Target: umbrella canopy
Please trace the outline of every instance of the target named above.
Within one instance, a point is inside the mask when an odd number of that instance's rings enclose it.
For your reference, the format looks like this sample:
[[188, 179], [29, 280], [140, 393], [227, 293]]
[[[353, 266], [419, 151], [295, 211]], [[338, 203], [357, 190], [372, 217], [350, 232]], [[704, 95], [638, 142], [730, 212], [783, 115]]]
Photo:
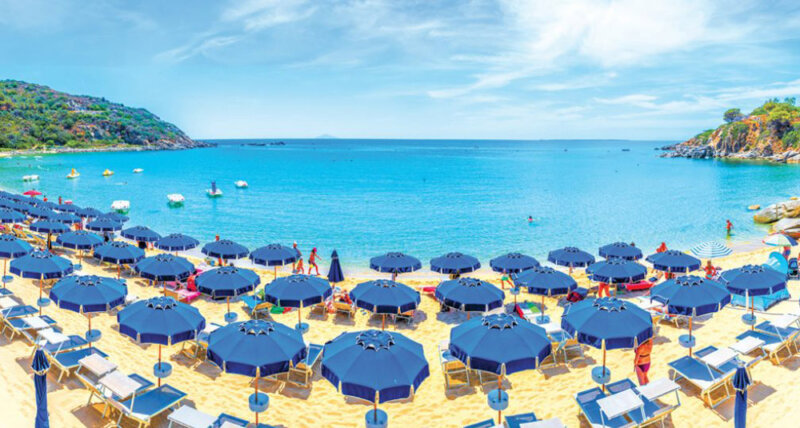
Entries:
[[36, 219], [48, 219], [56, 214], [54, 211], [47, 208], [35, 206], [30, 206], [26, 211], [29, 216]]
[[199, 245], [199, 241], [196, 239], [180, 233], [174, 233], [165, 236], [155, 242], [154, 246], [159, 249], [166, 251], [183, 251], [193, 249]]
[[6, 224], [9, 223], [21, 223], [25, 221], [26, 217], [25, 215], [21, 213], [10, 208], [0, 208], [0, 223]]
[[393, 281], [380, 279], [361, 283], [356, 286], [349, 294], [351, 299], [356, 306], [376, 314], [398, 314], [414, 310], [417, 308], [421, 301], [419, 292], [412, 288], [404, 284]]
[[58, 234], [66, 232], [70, 230], [69, 226], [63, 223], [47, 220], [40, 220], [30, 224], [29, 229], [35, 232], [50, 234]]
[[710, 259], [727, 256], [731, 254], [732, 250], [726, 246], [716, 241], [708, 241], [695, 246], [690, 249], [691, 253], [702, 259]]
[[202, 253], [210, 257], [226, 260], [239, 259], [247, 257], [250, 251], [244, 246], [230, 240], [219, 240], [205, 244], [201, 250]]
[[61, 308], [80, 313], [106, 312], [124, 303], [127, 289], [122, 282], [111, 278], [92, 275], [70, 275], [59, 280], [50, 291], [50, 298]]
[[144, 258], [145, 254], [143, 250], [137, 247], [127, 243], [119, 241], [113, 241], [94, 248], [93, 257], [103, 262], [107, 262], [119, 265], [126, 264], [132, 264]]
[[111, 212], [102, 213], [97, 217], [100, 218], [106, 218], [110, 219], [115, 222], [122, 223], [129, 221], [129, 217], [119, 213], [111, 211]]
[[80, 217], [85, 218], [97, 218], [103, 214], [101, 211], [91, 207], [87, 207], [78, 210], [77, 213]]
[[266, 266], [281, 266], [297, 261], [297, 252], [294, 248], [285, 246], [277, 243], [273, 243], [259, 248], [251, 252], [249, 257], [254, 264]]
[[138, 225], [122, 230], [121, 234], [124, 238], [136, 241], [150, 242], [154, 242], [161, 239], [161, 235], [156, 232], [145, 226]]
[[548, 261], [559, 266], [580, 267], [585, 267], [595, 262], [595, 257], [587, 252], [581, 250], [576, 247], [565, 247], [561, 249], [550, 251], [548, 255]]
[[3, 234], [0, 237], [0, 258], [8, 259], [20, 257], [30, 253], [33, 249], [30, 244], [22, 240], [11, 235]]
[[739, 268], [726, 270], [720, 275], [720, 280], [731, 293], [739, 295], [755, 296], [768, 295], [776, 292], [785, 289], [787, 284], [787, 276], [771, 268], [759, 265], [746, 265]]
[[332, 288], [327, 280], [315, 276], [307, 275], [293, 275], [285, 277], [277, 278], [264, 287], [265, 299], [269, 302], [282, 307], [305, 307], [319, 303], [325, 300], [332, 295]]
[[506, 314], [495, 314], [473, 319], [451, 329], [449, 350], [452, 355], [466, 364], [468, 368], [504, 375], [535, 368], [552, 352], [551, 342], [544, 329], [525, 320]]
[[25, 192], [24, 191], [23, 195], [34, 197], [37, 196], [42, 195], [42, 193], [38, 191], [34, 190], [29, 190]]
[[51, 279], [60, 278], [73, 272], [73, 266], [72, 262], [65, 258], [55, 255], [48, 251], [38, 250], [10, 261], [10, 272], [24, 278], [41, 279]]
[[50, 368], [50, 364], [44, 352], [41, 348], [37, 348], [32, 361], [31, 367], [34, 373], [34, 378], [36, 402], [36, 414], [34, 428], [49, 428], [49, 416], [47, 407], [47, 372]]
[[130, 337], [140, 343], [151, 343], [163, 345], [170, 345], [195, 338], [198, 332], [205, 328], [205, 320], [198, 309], [187, 304], [179, 302], [170, 297], [156, 297], [139, 301], [129, 305], [118, 312], [117, 317], [120, 333]]
[[342, 394], [359, 398], [375, 404], [410, 397], [413, 393], [429, 375], [429, 369], [422, 345], [401, 334], [375, 330], [367, 330], [358, 332], [347, 332], [326, 343], [323, 350], [322, 375], [336, 387]]
[[502, 290], [490, 283], [473, 278], [460, 278], [451, 280], [444, 281], [437, 286], [435, 292], [435, 297], [446, 306], [452, 307], [464, 311], [478, 311], [485, 312], [499, 307], [503, 305], [505, 294]]
[[734, 408], [734, 428], [746, 428], [746, 418], [748, 403], [747, 394], [748, 396], [748, 389], [752, 382], [748, 373], [747, 368], [743, 365], [739, 365], [732, 379], [732, 386], [736, 392]]
[[600, 256], [607, 259], [610, 258], [619, 258], [629, 260], [637, 260], [643, 258], [643, 253], [639, 248], [624, 242], [615, 242], [610, 244], [600, 247], [598, 252]]
[[144, 258], [137, 262], [133, 267], [136, 272], [143, 278], [158, 281], [179, 281], [188, 278], [195, 270], [194, 265], [185, 258], [180, 257], [169, 254], [160, 254]]
[[561, 323], [562, 328], [577, 338], [579, 342], [597, 348], [605, 347], [605, 349], [634, 348], [653, 336], [653, 326], [650, 314], [637, 306], [615, 298], [590, 298], [572, 304], [565, 307]]
[[430, 260], [430, 269], [433, 271], [445, 274], [460, 274], [472, 272], [480, 268], [481, 264], [477, 258], [457, 252], [452, 252]]
[[250, 320], [242, 322], [234, 322], [216, 330], [210, 335], [208, 345], [208, 358], [226, 372], [255, 377], [287, 372], [291, 366], [295, 366], [306, 357], [307, 349], [301, 333], [296, 330], [279, 323], [261, 320]]
[[624, 259], [612, 258], [589, 265], [586, 270], [591, 280], [608, 283], [624, 283], [635, 282], [645, 278], [647, 271], [646, 267], [636, 262]]
[[197, 276], [196, 281], [196, 285], [199, 292], [215, 298], [220, 297], [229, 297], [241, 295], [251, 291], [260, 284], [260, 277], [254, 271], [230, 266], [224, 266], [218, 268], [206, 271]]
[[105, 217], [100, 217], [86, 223], [85, 228], [88, 230], [99, 232], [111, 232], [118, 231], [122, 229], [122, 223], [114, 221], [113, 219]]
[[730, 292], [718, 282], [702, 277], [691, 275], [687, 275], [668, 280], [653, 287], [650, 293], [651, 299], [666, 305], [670, 314], [674, 314], [690, 316], [698, 316], [718, 312], [731, 301]]
[[60, 212], [53, 215], [49, 217], [49, 220], [62, 223], [69, 224], [81, 223], [81, 218], [75, 214], [64, 212]]
[[564, 295], [569, 293], [577, 287], [577, 283], [571, 276], [567, 274], [548, 267], [539, 266], [521, 273], [513, 279], [514, 283], [517, 287], [523, 287], [527, 289], [528, 293], [546, 296], [551, 296]]
[[762, 241], [765, 245], [779, 247], [788, 247], [797, 245], [797, 241], [793, 238], [783, 233], [776, 233], [766, 236]]
[[701, 265], [701, 261], [697, 258], [690, 255], [684, 252], [676, 250], [667, 250], [662, 252], [649, 255], [645, 260], [653, 264], [653, 269], [661, 271], [674, 273], [678, 272], [683, 273], [690, 272], [699, 269]]
[[82, 209], [78, 206], [73, 204], [69, 204], [63, 203], [65, 204], [59, 204], [54, 207], [54, 209], [60, 212], [73, 213], [77, 213]]
[[396, 273], [406, 273], [415, 271], [421, 269], [421, 264], [420, 260], [412, 256], [399, 252], [388, 252], [386, 254], [370, 258], [370, 268], [379, 272]]
[[60, 234], [56, 240], [57, 244], [63, 247], [78, 250], [85, 250], [92, 249], [104, 243], [103, 238], [93, 233], [81, 230], [76, 231], [72, 231]]
[[334, 283], [342, 282], [345, 279], [337, 251], [333, 250], [331, 257], [331, 263], [329, 267], [329, 271], [327, 277], [329, 282]]
[[493, 271], [503, 273], [517, 273], [531, 269], [540, 265], [540, 263], [534, 258], [517, 252], [513, 252], [495, 258], [490, 261], [490, 266]]

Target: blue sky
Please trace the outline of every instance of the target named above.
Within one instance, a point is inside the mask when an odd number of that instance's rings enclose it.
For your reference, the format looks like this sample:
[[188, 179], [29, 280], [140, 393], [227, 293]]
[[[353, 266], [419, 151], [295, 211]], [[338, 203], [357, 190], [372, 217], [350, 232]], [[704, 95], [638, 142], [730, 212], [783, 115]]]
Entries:
[[619, 0], [545, 1], [483, 0], [439, 1], [423, 0], [252, 0], [228, 1], [0, 0], [0, 76], [45, 84], [67, 92], [96, 95], [149, 110], [179, 126], [194, 138], [311, 137], [323, 134], [363, 138], [503, 138], [520, 139], [583, 138], [684, 139], [704, 129], [717, 126], [725, 109], [734, 106], [748, 111], [768, 97], [800, 96], [800, 2]]

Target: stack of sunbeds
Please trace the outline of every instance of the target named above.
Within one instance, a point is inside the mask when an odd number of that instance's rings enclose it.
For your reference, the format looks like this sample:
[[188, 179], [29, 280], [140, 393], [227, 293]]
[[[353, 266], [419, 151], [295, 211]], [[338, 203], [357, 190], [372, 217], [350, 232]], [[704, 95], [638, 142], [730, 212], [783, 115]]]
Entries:
[[[644, 386], [636, 386], [631, 380], [626, 379], [606, 385], [606, 392], [597, 387], [579, 393], [575, 395], [581, 414], [592, 427], [630, 427], [650, 425], [663, 422], [674, 410], [680, 406], [680, 399], [678, 393], [681, 387], [671, 380], [664, 378], [655, 380]], [[675, 399], [674, 403], [669, 403], [666, 397], [674, 393]]]

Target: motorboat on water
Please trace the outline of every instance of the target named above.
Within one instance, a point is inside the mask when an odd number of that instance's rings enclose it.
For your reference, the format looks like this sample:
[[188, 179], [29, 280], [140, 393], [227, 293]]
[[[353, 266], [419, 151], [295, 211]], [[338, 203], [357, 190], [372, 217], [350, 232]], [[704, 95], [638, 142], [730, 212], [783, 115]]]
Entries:
[[133, 171], [133, 173], [142, 173], [144, 170], [141, 168], [135, 168]]
[[220, 197], [224, 194], [223, 193], [219, 188], [217, 188], [215, 180], [211, 182], [211, 187], [210, 189], [206, 189], [206, 192], [209, 197], [214, 198]]
[[70, 174], [67, 175], [66, 178], [71, 179], [77, 178], [81, 175], [75, 170], [77, 169], [72, 168]]
[[22, 177], [22, 180], [25, 182], [39, 181], [39, 176], [34, 174], [35, 175], [26, 175]]
[[247, 182], [243, 180], [239, 180], [235, 182], [235, 186], [238, 188], [248, 188], [248, 186], [249, 186]]
[[169, 194], [167, 195], [168, 203], [169, 205], [174, 207], [181, 206], [184, 204], [185, 199], [183, 195], [178, 193], [172, 193], [174, 194]]
[[115, 173], [114, 172], [108, 169], [107, 169], [101, 174], [105, 177], [111, 176]]
[[130, 208], [130, 202], [126, 200], [115, 200], [117, 201], [113, 201], [111, 205], [111, 209], [116, 212], [122, 214], [126, 214], [129, 212]]

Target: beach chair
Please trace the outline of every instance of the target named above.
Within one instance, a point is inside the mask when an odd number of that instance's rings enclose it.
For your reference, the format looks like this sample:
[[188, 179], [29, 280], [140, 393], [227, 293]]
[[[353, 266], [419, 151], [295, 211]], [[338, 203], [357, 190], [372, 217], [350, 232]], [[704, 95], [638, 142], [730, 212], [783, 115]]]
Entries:
[[33, 315], [19, 318], [4, 319], [5, 323], [2, 332], [3, 336], [7, 330], [11, 333], [7, 336], [10, 342], [16, 335], [20, 335], [27, 339], [31, 344], [35, 344], [36, 331], [47, 328], [51, 328], [57, 324], [55, 320], [46, 315], [38, 316]]
[[231, 415], [225, 413], [221, 413], [218, 417], [216, 421], [212, 424], [211, 428], [222, 428], [224, 424], [224, 428], [232, 428], [237, 427], [246, 428], [250, 422], [247, 420], [235, 417]]
[[290, 368], [287, 378], [287, 382], [295, 384], [303, 387], [310, 386], [309, 380], [312, 378], [315, 366], [321, 359], [323, 346], [318, 344], [309, 344], [306, 357], [295, 366]]
[[671, 380], [676, 381], [683, 379], [700, 390], [700, 397], [709, 407], [714, 408], [729, 398], [733, 396], [733, 389], [730, 383], [735, 370], [723, 373], [694, 357], [685, 356], [669, 363]]
[[462, 428], [491, 428], [495, 427], [495, 423], [493, 419], [488, 419], [486, 420], [465, 426]]
[[13, 292], [9, 289], [4, 287], [0, 287], [0, 297], [8, 297], [13, 296]]
[[46, 355], [52, 366], [59, 370], [58, 382], [60, 382], [62, 378], [65, 374], [69, 375], [71, 372], [79, 367], [79, 362], [81, 359], [93, 354], [97, 354], [107, 359], [107, 354], [95, 347], [90, 348], [86, 348], [52, 354], [47, 353]]
[[123, 374], [118, 369], [100, 378], [98, 382], [99, 389], [103, 396], [104, 407], [103, 414], [104, 418], [113, 407], [109, 402], [110, 400], [119, 401], [132, 397], [145, 392], [154, 386], [153, 382], [136, 373], [128, 375]]
[[325, 301], [321, 302], [310, 307], [310, 314], [314, 314], [322, 316], [323, 318], [327, 317], [329, 305], [331, 304], [330, 299]]
[[598, 387], [596, 387], [576, 394], [575, 398], [580, 410], [580, 416], [583, 416], [591, 427], [605, 427], [624, 428], [636, 426], [636, 423], [627, 419], [623, 416], [618, 416], [610, 418], [606, 418], [603, 414], [598, 403], [599, 400], [608, 396]]
[[[760, 356], [753, 358], [746, 362], [742, 361], [737, 355], [735, 357], [716, 366], [711, 367], [722, 373], [726, 373], [735, 372], [739, 365], [743, 364], [750, 378], [753, 379], [752, 372], [751, 374], [752, 369], [764, 356]], [[705, 359], [709, 355], [720, 350], [714, 346], [710, 345], [695, 352], [695, 356], [701, 359]], [[736, 351], [729, 347], [730, 348], [724, 348], [723, 352], [731, 353], [731, 350], [734, 354]], [[751, 386], [755, 384], [752, 382]]]
[[111, 373], [117, 369], [117, 365], [99, 354], [91, 354], [78, 360], [78, 366], [75, 370], [75, 377], [90, 391], [90, 395], [87, 401], [87, 405], [91, 404], [91, 400], [96, 396], [105, 402], [104, 393], [99, 383], [100, 379], [107, 374]]
[[414, 316], [415, 312], [416, 311], [413, 310], [405, 312], [399, 314], [393, 315], [394, 322], [396, 323], [400, 321], [404, 321], [405, 322], [409, 325], [413, 324]]
[[170, 409], [176, 407], [185, 398], [187, 394], [167, 384], [164, 384], [156, 388], [151, 389], [141, 394], [119, 401], [111, 399], [107, 402], [121, 413], [118, 422], [118, 426], [124, 416], [136, 423], [138, 427], [148, 426], [152, 419]]
[[521, 414], [513, 415], [509, 415], [505, 416], [504, 421], [504, 426], [507, 428], [519, 428], [523, 424], [534, 422], [538, 420], [533, 412]]
[[[184, 341], [182, 345], [181, 352], [188, 357], [193, 358], [198, 358], [202, 352], [202, 357], [205, 358], [208, 346], [208, 341], [211, 333], [222, 327], [222, 325], [213, 322], [206, 325], [206, 327], [197, 334], [194, 341]], [[191, 348], [184, 348], [188, 343]]]
[[0, 311], [0, 318], [7, 320], [23, 317], [39, 313], [39, 310], [29, 305], [18, 305]]
[[171, 413], [167, 416], [168, 422], [169, 420], [168, 428], [175, 426], [189, 428], [207, 428], [213, 425], [217, 419], [213, 416], [207, 414], [187, 405], [183, 405]]
[[778, 365], [782, 364], [787, 359], [791, 358], [794, 354], [794, 353], [788, 343], [776, 336], [759, 331], [752, 330], [748, 330], [735, 338], [740, 341], [750, 338], [757, 340], [761, 342], [759, 346], [763, 353], [773, 364]]
[[[653, 381], [646, 385], [638, 387], [629, 379], [625, 379], [606, 385], [607, 391], [614, 394], [627, 390], [631, 390], [635, 392], [644, 404], [642, 412], [630, 412], [629, 417], [635, 421], [639, 427], [650, 426], [650, 425], [659, 424], [663, 427], [666, 419], [674, 410], [680, 406], [680, 398], [678, 392], [681, 387], [674, 382], [666, 378], [662, 378]], [[675, 393], [676, 404], [667, 404], [658, 399], [672, 393]]]
[[248, 310], [248, 313], [252, 318], [257, 319], [259, 314], [266, 314], [269, 318], [270, 310], [275, 305], [254, 295], [246, 295], [241, 297], [241, 301], [245, 304]]
[[755, 326], [754, 329], [777, 337], [787, 344], [787, 346], [792, 353], [792, 355], [797, 353], [799, 349], [797, 341], [800, 336], [800, 329], [793, 326], [798, 324], [798, 316], [793, 314], [785, 314], [771, 321], [765, 321]]
[[333, 305], [336, 314], [345, 314], [350, 320], [354, 317], [356, 313], [356, 307], [349, 303], [341, 301], [334, 301]]
[[82, 336], [76, 335], [65, 335], [54, 329], [45, 329], [37, 331], [37, 347], [33, 348], [32, 356], [38, 346], [40, 348], [47, 354], [56, 354], [61, 352], [65, 352], [77, 349], [89, 344]]
[[439, 359], [443, 374], [445, 379], [446, 389], [450, 389], [468, 385], [470, 384], [469, 371], [463, 362], [457, 359], [450, 354], [448, 341], [441, 341], [438, 350]]

